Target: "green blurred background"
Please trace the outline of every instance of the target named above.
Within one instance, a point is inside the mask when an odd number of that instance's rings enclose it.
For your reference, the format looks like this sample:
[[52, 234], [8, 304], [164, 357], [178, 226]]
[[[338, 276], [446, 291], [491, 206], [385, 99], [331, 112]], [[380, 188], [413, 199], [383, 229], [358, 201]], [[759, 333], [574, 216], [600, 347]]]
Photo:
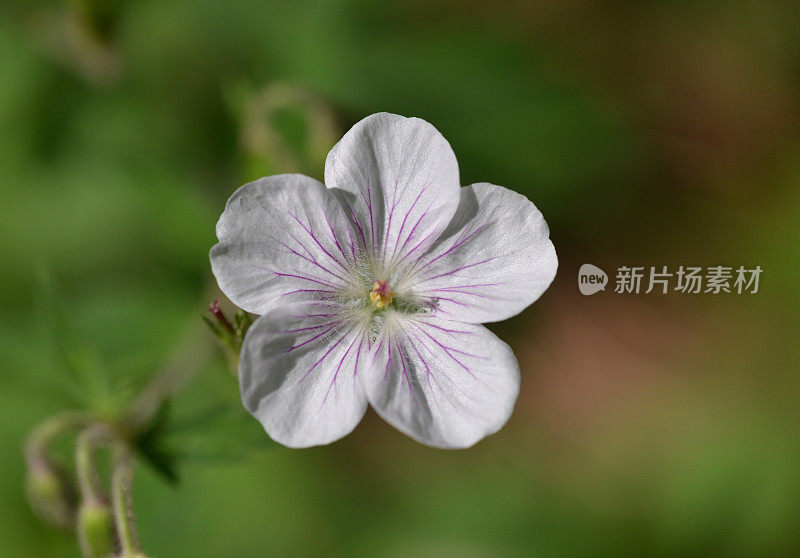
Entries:
[[[154, 557], [366, 556], [800, 556], [800, 72], [800, 5], [794, 0], [488, 2], [414, 1], [385, 4], [353, 0], [284, 2], [184, 0], [45, 2], [5, 0], [0, 8], [0, 425], [0, 555], [19, 557], [78, 557], [76, 539], [42, 524], [25, 503], [23, 441], [38, 421], [77, 404], [74, 389], [53, 356], [52, 306], [58, 306], [88, 375], [102, 379], [93, 402], [109, 412], [171, 358], [194, 374], [174, 399], [165, 444], [175, 459], [180, 482], [173, 487], [143, 459], [136, 464], [135, 502], [144, 552]], [[452, 452], [423, 448], [382, 422], [372, 411], [350, 437], [330, 446], [295, 452], [270, 443], [239, 405], [236, 383], [199, 316], [216, 293], [207, 255], [224, 201], [241, 182], [266, 174], [292, 170], [321, 177], [325, 152], [354, 121], [378, 110], [423, 117], [439, 128], [458, 154], [463, 184], [490, 180], [528, 195], [547, 217], [561, 263], [555, 283], [536, 305], [494, 330], [515, 348], [523, 373], [521, 397], [506, 429], [469, 450]], [[612, 273], [619, 265], [760, 265], [764, 270], [757, 295], [579, 295], [576, 268], [588, 261]]]

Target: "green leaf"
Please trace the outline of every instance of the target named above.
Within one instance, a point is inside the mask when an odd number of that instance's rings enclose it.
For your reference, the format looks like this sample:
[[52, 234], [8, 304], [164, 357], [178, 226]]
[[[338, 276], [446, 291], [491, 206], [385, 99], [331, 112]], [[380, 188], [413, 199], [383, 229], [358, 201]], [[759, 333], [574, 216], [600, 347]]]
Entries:
[[69, 309], [64, 302], [65, 298], [58, 288], [56, 282], [45, 266], [38, 272], [37, 312], [43, 333], [43, 341], [52, 361], [53, 368], [60, 372], [56, 376], [71, 400], [81, 406], [89, 407], [102, 414], [113, 413], [115, 397], [111, 388], [108, 371], [100, 356], [87, 341], [81, 338], [75, 330]]
[[169, 447], [173, 448], [176, 456], [182, 460], [198, 462], [232, 462], [247, 459], [254, 451], [276, 447], [276, 443], [266, 436], [260, 424], [255, 420], [233, 398], [225, 397], [221, 400], [196, 402], [193, 410], [187, 410], [181, 417], [172, 419], [165, 435], [168, 439]]
[[134, 441], [134, 446], [145, 461], [170, 484], [177, 484], [179, 480], [175, 453], [166, 442], [165, 436], [171, 416], [171, 399], [166, 399], [149, 422]]

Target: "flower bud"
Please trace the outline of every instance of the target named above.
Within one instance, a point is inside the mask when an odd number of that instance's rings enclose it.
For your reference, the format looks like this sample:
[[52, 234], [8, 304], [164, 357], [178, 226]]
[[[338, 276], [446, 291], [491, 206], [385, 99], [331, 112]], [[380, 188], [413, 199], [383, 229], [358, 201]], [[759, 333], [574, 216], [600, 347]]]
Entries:
[[105, 558], [113, 553], [113, 518], [109, 506], [102, 502], [95, 500], [82, 502], [78, 513], [77, 528], [77, 533], [83, 556], [91, 558]]
[[218, 298], [208, 305], [210, 313], [214, 316], [214, 321], [203, 315], [204, 321], [216, 336], [226, 355], [231, 371], [235, 376], [238, 372], [239, 357], [243, 340], [247, 331], [254, 321], [252, 316], [245, 311], [239, 310], [235, 313], [233, 321], [229, 320], [222, 310]]
[[332, 107], [328, 102], [311, 91], [295, 84], [275, 82], [263, 87], [251, 88], [245, 85], [236, 90], [231, 90], [230, 102], [240, 121], [240, 141], [245, 167], [245, 178], [252, 179], [275, 173], [302, 173], [314, 175], [323, 167], [328, 152], [336, 142], [340, 133], [338, 120]]
[[66, 472], [56, 464], [47, 459], [40, 458], [29, 464], [26, 482], [26, 489], [29, 502], [34, 512], [43, 520], [59, 528], [68, 528], [73, 524], [75, 513], [75, 490]]

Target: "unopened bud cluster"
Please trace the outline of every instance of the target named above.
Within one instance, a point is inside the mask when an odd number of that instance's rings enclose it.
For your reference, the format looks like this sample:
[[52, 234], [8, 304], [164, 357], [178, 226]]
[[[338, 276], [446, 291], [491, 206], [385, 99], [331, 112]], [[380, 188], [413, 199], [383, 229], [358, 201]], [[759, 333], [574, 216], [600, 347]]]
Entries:
[[[58, 528], [75, 530], [83, 558], [137, 557], [143, 558], [137, 547], [135, 551], [126, 551], [120, 528], [108, 497], [101, 486], [97, 472], [97, 448], [111, 444], [125, 444], [123, 440], [116, 438], [110, 425], [84, 413], [65, 413], [46, 420], [32, 431], [26, 443], [25, 454], [27, 468], [26, 489], [29, 502], [33, 510], [42, 520]], [[74, 474], [58, 462], [52, 447], [55, 441], [80, 431], [76, 444]]]
[[74, 488], [65, 470], [59, 466], [43, 455], [29, 461], [26, 483], [26, 491], [32, 510], [44, 521], [56, 527], [63, 529], [71, 527], [75, 519], [76, 497]]
[[251, 315], [241, 310], [237, 310], [232, 320], [229, 319], [222, 310], [219, 300], [214, 300], [209, 306], [209, 312], [213, 315], [213, 319], [203, 315], [203, 320], [211, 330], [225, 351], [230, 366], [233, 371], [237, 370], [243, 339], [253, 320]]

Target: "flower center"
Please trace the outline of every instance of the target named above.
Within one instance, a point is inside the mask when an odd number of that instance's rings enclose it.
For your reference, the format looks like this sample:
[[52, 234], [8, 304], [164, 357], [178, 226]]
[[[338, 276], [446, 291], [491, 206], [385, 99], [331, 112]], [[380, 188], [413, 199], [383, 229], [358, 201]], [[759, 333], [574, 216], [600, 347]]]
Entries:
[[386, 280], [375, 280], [370, 296], [371, 300], [377, 308], [382, 308], [391, 303], [395, 294], [390, 288]]

